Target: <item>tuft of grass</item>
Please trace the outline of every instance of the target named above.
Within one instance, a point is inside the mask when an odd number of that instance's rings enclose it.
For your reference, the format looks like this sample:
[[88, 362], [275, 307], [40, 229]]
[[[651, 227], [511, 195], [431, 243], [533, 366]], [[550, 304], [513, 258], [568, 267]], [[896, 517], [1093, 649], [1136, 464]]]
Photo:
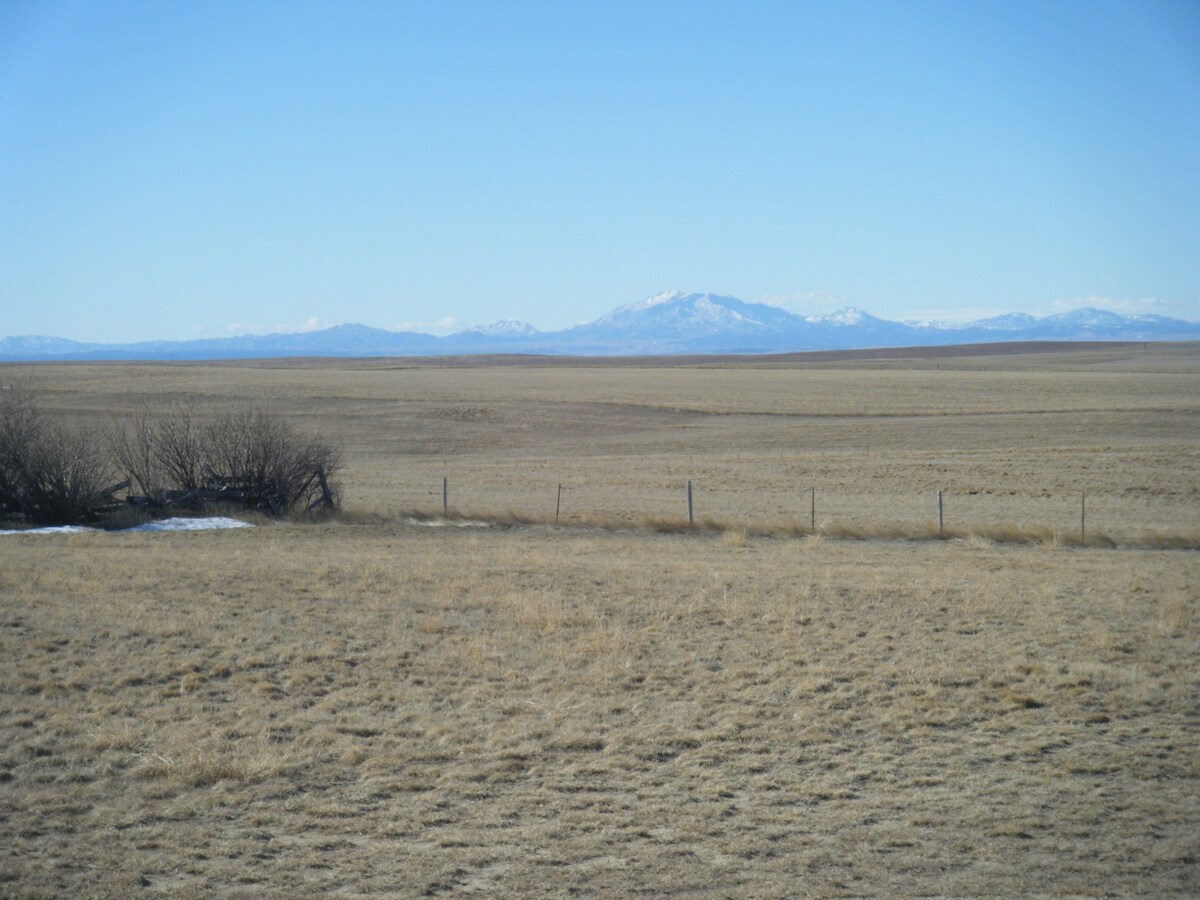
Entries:
[[[1170, 532], [1155, 530], [1149, 530], [1136, 533], [1129, 538], [1122, 541], [1122, 545], [1137, 549], [1172, 550], [1200, 550], [1200, 530], [1193, 530], [1177, 532]], [[1089, 531], [1089, 544], [1091, 539]]]
[[715, 523], [708, 519], [708, 528], [703, 521], [690, 523], [682, 517], [669, 517], [651, 516], [643, 519], [637, 524], [643, 529], [662, 534], [670, 534], [693, 533], [716, 529]]
[[1035, 544], [1040, 542], [1049, 531], [1048, 529], [1027, 529], [1013, 523], [1006, 523], [999, 525], [972, 529], [972, 535], [992, 543], [1001, 544]]
[[987, 537], [973, 532], [966, 537], [965, 546], [970, 549], [975, 550], [984, 550], [993, 547], [993, 542]]
[[1166, 601], [1160, 611], [1159, 622], [1162, 629], [1171, 635], [1180, 636], [1186, 633], [1191, 623], [1192, 617], [1191, 605], [1185, 597], [1179, 596]]
[[[931, 526], [927, 525], [908, 526], [892, 524], [882, 524], [870, 523], [864, 524], [833, 521], [823, 528], [821, 533], [830, 538], [859, 541], [876, 540], [937, 540], [939, 537], [936, 525]], [[945, 537], [951, 537], [951, 532], [947, 529]]]
[[295, 772], [297, 767], [290, 760], [290, 750], [263, 747], [251, 753], [236, 749], [221, 753], [194, 748], [175, 756], [144, 750], [133, 755], [141, 762], [136, 772], [141, 778], [177, 780], [192, 787], [207, 787], [221, 782], [256, 783]]
[[736, 548], [745, 547], [747, 540], [747, 529], [744, 527], [733, 527], [725, 530], [722, 535], [721, 540], [722, 547]]
[[446, 623], [444, 617], [440, 615], [426, 617], [417, 625], [417, 629], [420, 633], [429, 635], [440, 634], [446, 630]]

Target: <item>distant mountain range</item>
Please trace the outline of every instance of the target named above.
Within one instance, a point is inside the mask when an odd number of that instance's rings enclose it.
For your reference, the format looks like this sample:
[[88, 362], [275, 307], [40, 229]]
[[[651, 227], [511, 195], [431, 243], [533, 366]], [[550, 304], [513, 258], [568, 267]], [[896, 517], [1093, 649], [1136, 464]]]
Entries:
[[54, 337], [30, 336], [0, 338], [0, 361], [65, 360], [187, 360], [313, 356], [337, 357], [412, 356], [506, 353], [580, 355], [737, 354], [1024, 341], [1151, 341], [1200, 339], [1200, 323], [1152, 315], [1125, 316], [1092, 307], [1040, 318], [1016, 312], [963, 325], [887, 321], [850, 307], [828, 315], [799, 316], [779, 308], [711, 294], [669, 292], [618, 308], [592, 322], [559, 331], [543, 332], [522, 322], [504, 321], [445, 336], [373, 328], [359, 324], [345, 324], [318, 331], [185, 341], [158, 341], [122, 344], [82, 343]]

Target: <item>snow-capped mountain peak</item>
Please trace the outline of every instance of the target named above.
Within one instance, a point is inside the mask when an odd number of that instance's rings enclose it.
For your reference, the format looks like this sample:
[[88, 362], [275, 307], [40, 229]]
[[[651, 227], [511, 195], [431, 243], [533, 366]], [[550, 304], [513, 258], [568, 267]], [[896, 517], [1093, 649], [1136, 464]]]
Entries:
[[692, 294], [676, 290], [658, 293], [642, 300], [616, 307], [608, 313], [596, 320], [595, 323], [605, 323], [614, 322], [644, 313], [657, 307], [677, 305], [682, 302], [708, 295]]
[[861, 310], [854, 307], [845, 307], [833, 313], [806, 316], [805, 321], [814, 324], [820, 324], [844, 326], [852, 326], [861, 325], [869, 316]]
[[996, 331], [1018, 331], [1034, 327], [1038, 320], [1029, 314], [1016, 312], [994, 316], [975, 322], [974, 326], [982, 329]]
[[1046, 317], [1048, 321], [1086, 327], [1109, 327], [1120, 324], [1124, 319], [1116, 313], [1089, 307], [1079, 309]]
[[779, 308], [743, 302], [737, 298], [706, 293], [687, 293], [672, 291], [650, 297], [642, 301], [617, 308], [589, 324], [578, 328], [641, 335], [652, 339], [654, 335], [671, 335], [671, 340], [683, 334], [694, 338], [726, 332], [740, 333], [768, 331], [790, 318], [789, 314]]
[[631, 305], [643, 309], [668, 303], [674, 300], [685, 298], [689, 296], [687, 292], [676, 290], [672, 290], [659, 293], [646, 298], [638, 303]]
[[73, 359], [187, 359], [266, 358], [282, 356], [402, 356], [462, 353], [535, 353], [601, 355], [627, 355], [685, 353], [754, 353], [878, 347], [906, 347], [1002, 341], [1107, 341], [1200, 340], [1200, 323], [1147, 314], [1125, 316], [1092, 307], [1042, 318], [1015, 312], [966, 324], [893, 322], [875, 317], [853, 306], [823, 315], [797, 316], [781, 308], [716, 294], [669, 291], [618, 308], [593, 321], [560, 331], [542, 332], [525, 323], [506, 320], [441, 337], [415, 332], [388, 331], [352, 323], [314, 331], [189, 341], [157, 341], [128, 344], [88, 344], [42, 336], [0, 338], [0, 360]]

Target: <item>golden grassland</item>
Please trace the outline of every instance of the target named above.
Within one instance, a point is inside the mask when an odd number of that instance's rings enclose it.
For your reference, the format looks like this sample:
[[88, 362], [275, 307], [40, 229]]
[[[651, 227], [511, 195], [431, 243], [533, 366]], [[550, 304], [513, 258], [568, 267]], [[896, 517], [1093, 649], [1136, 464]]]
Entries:
[[818, 526], [914, 527], [936, 520], [936, 491], [944, 490], [946, 525], [958, 527], [1038, 526], [1065, 533], [1078, 529], [1081, 492], [1087, 492], [1088, 517], [1095, 529], [1125, 536], [1147, 531], [1191, 531], [1200, 526], [1200, 348], [1185, 344], [1071, 353], [881, 361], [859, 364], [704, 366], [475, 366], [417, 365], [394, 360], [346, 364], [0, 367], [0, 380], [27, 379], [54, 409], [97, 422], [186, 399], [216, 410], [238, 401], [259, 401], [344, 441], [349, 465], [345, 477], [352, 509], [390, 514], [399, 509], [440, 509], [442, 477], [448, 478], [450, 505], [459, 510], [552, 518], [561, 483], [563, 519], [627, 520], [685, 516], [684, 482], [693, 480], [696, 515], [725, 522], [810, 524], [810, 490], [816, 488]]
[[[382, 893], [804, 895], [1194, 894], [1200, 886], [1200, 556], [1137, 537], [1195, 533], [1200, 452], [1200, 356], [1188, 345], [1023, 356], [683, 366], [409, 366], [399, 363], [0, 367], [0, 380], [30, 380], [53, 410], [98, 422], [148, 404], [193, 399], [203, 410], [254, 398], [345, 441], [347, 514], [337, 520], [208, 533], [103, 533], [0, 536], [0, 894], [45, 895]], [[928, 534], [935, 490], [944, 489], [954, 541], [838, 540], [839, 536]], [[680, 529], [685, 478], [694, 479], [698, 511], [722, 526]], [[1088, 490], [1088, 526], [1113, 538], [1103, 546], [1077, 547], [1079, 491]], [[443, 474], [462, 518], [436, 528]], [[803, 536], [815, 482], [821, 535]], [[551, 525], [557, 484], [564, 484], [562, 527]], [[1037, 537], [1028, 544], [1001, 543], [1014, 529]]]

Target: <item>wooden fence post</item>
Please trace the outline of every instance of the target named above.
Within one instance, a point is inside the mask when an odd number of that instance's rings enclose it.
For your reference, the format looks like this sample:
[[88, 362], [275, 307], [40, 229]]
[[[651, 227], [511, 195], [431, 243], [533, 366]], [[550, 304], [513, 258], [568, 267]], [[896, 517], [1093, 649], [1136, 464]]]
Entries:
[[815, 485], [811, 489], [810, 520], [810, 532], [815, 534]]
[[316, 473], [318, 481], [322, 491], [322, 499], [328, 509], [332, 510], [334, 507], [334, 500], [324, 472], [323, 466], [318, 466]]
[[938, 520], [939, 538], [944, 537], [943, 516], [943, 495], [941, 489], [937, 492]]
[[693, 524], [693, 508], [692, 483], [690, 479], [686, 483], [687, 506], [688, 512], [688, 522], [689, 526]]
[[561, 499], [562, 487], [561, 483], [558, 483], [556, 504], [555, 523], [557, 525], [559, 521], [559, 516], [561, 505]]
[[1086, 490], [1081, 493], [1081, 543], [1086, 545]]
[[445, 517], [448, 512], [448, 491], [447, 478], [443, 476], [442, 483], [442, 498], [443, 516]]

